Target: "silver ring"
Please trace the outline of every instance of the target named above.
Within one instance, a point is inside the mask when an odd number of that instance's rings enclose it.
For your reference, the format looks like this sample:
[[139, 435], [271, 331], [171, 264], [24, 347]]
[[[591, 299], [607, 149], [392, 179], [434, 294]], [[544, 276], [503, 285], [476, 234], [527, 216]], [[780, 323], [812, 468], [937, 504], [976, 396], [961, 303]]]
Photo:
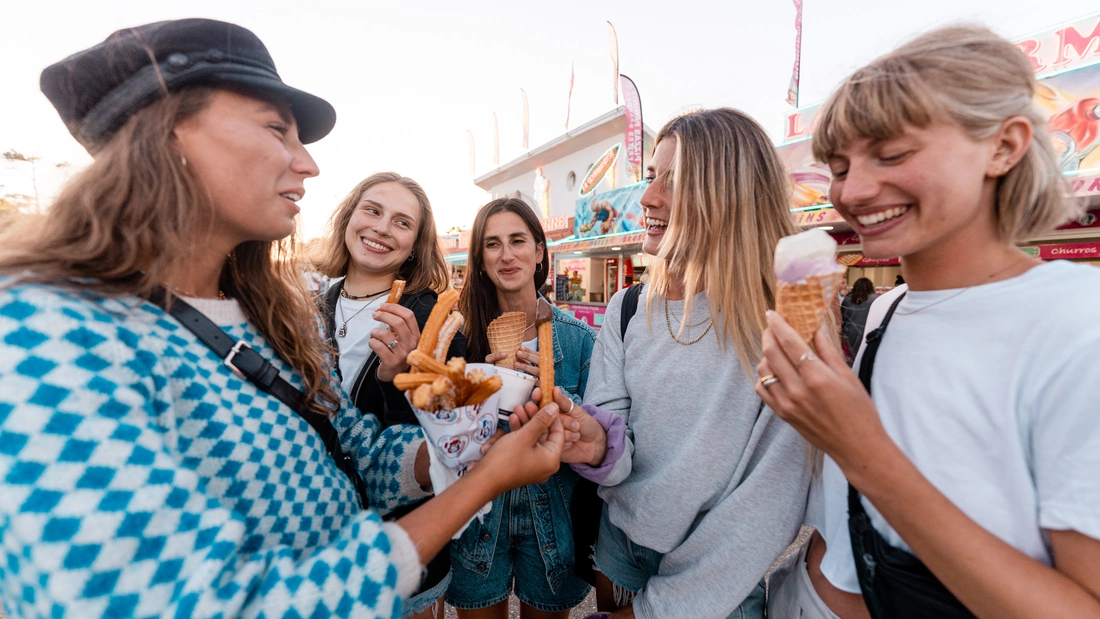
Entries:
[[390, 343], [388, 344], [388, 348], [392, 350], [393, 349], [398, 345], [398, 341], [395, 339]]
[[815, 361], [819, 358], [811, 351], [807, 351], [800, 356], [795, 367], [799, 369], [804, 361]]
[[575, 406], [575, 402], [571, 400], [570, 401], [570, 406], [569, 410], [565, 412], [566, 415], [570, 414], [574, 408]]
[[774, 375], [768, 375], [761, 378], [759, 382], [762, 387], [767, 388], [776, 383], [780, 380]]

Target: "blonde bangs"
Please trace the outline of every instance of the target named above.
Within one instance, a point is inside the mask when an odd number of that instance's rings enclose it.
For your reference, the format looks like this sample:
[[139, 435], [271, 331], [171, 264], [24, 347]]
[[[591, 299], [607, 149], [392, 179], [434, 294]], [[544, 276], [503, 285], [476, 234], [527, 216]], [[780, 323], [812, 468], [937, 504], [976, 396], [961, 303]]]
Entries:
[[903, 135], [906, 125], [923, 128], [942, 118], [943, 103], [930, 86], [926, 84], [914, 66], [900, 59], [882, 58], [854, 74], [830, 96], [822, 108], [813, 138], [812, 148], [815, 158], [824, 163], [835, 152], [857, 140], [866, 139], [877, 141], [889, 140]]
[[937, 121], [953, 123], [979, 141], [995, 136], [1007, 119], [1018, 116], [1029, 119], [1035, 132], [1026, 155], [998, 180], [995, 207], [998, 236], [1005, 242], [1021, 241], [1045, 232], [1077, 216], [1082, 205], [1063, 198], [1067, 190], [1046, 125], [1046, 114], [1035, 105], [1036, 80], [1028, 59], [1015, 45], [980, 26], [950, 26], [922, 34], [849, 76], [822, 107], [812, 143], [814, 157], [823, 163], [839, 150], [860, 139], [887, 140], [900, 136], [907, 126], [924, 128]]

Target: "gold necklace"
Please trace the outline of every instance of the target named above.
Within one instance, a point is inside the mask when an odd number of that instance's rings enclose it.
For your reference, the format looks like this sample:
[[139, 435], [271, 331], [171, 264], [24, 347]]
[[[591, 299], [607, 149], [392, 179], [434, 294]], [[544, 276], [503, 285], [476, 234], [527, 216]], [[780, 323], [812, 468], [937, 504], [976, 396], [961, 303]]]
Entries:
[[670, 335], [676, 343], [686, 346], [692, 345], [698, 342], [709, 333], [713, 325], [713, 320], [708, 321], [707, 327], [698, 337], [686, 342], [681, 340], [676, 336], [671, 327], [669, 304], [668, 298], [666, 296], [664, 300], [664, 305], [666, 321], [666, 326]]

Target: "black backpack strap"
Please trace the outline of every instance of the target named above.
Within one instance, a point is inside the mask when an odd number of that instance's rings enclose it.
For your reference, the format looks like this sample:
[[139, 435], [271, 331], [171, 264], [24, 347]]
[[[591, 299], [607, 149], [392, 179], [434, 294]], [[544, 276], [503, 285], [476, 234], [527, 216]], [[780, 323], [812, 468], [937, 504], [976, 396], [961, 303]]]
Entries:
[[871, 379], [875, 360], [879, 346], [889, 323], [897, 307], [908, 292], [903, 292], [891, 305], [879, 326], [866, 335], [866, 343], [860, 364], [859, 377], [867, 392], [871, 394]]
[[636, 312], [642, 287], [642, 284], [635, 284], [626, 289], [621, 307], [620, 326], [620, 332], [621, 340], [625, 342], [625, 337], [629, 323]]
[[363, 507], [367, 505], [365, 487], [359, 475], [356, 464], [351, 457], [343, 453], [340, 447], [338, 433], [327, 416], [322, 413], [306, 410], [306, 395], [280, 376], [277, 368], [256, 352], [245, 341], [235, 340], [198, 310], [178, 297], [173, 298], [170, 308], [166, 307], [166, 295], [164, 289], [157, 289], [149, 300], [165, 310], [223, 360], [224, 365], [259, 388], [289, 407], [312, 427], [321, 437], [328, 453], [353, 484]]

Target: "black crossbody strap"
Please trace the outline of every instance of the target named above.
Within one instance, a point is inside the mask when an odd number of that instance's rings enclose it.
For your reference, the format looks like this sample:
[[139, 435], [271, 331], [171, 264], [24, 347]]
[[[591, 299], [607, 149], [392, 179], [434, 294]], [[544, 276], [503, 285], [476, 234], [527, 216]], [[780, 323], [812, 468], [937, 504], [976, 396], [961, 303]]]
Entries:
[[871, 379], [875, 360], [882, 338], [897, 307], [908, 292], [903, 292], [891, 305], [879, 326], [866, 335], [866, 343], [860, 364], [859, 377], [867, 392], [871, 394]]
[[[868, 394], [871, 395], [871, 381], [875, 359], [884, 334], [891, 319], [897, 307], [908, 292], [903, 292], [891, 305], [878, 327], [866, 335], [866, 343], [860, 363], [859, 377]], [[849, 483], [848, 490], [849, 514], [855, 516], [863, 515], [865, 511], [860, 500], [860, 493]]]
[[223, 360], [225, 366], [289, 407], [304, 420], [320, 435], [328, 453], [353, 484], [363, 507], [367, 504], [364, 486], [354, 461], [341, 450], [338, 432], [326, 416], [316, 412], [305, 410], [305, 394], [280, 376], [277, 368], [256, 352], [245, 341], [233, 339], [198, 310], [177, 296], [173, 300], [170, 308], [166, 306], [166, 295], [164, 289], [157, 289], [149, 300], [165, 310]]

